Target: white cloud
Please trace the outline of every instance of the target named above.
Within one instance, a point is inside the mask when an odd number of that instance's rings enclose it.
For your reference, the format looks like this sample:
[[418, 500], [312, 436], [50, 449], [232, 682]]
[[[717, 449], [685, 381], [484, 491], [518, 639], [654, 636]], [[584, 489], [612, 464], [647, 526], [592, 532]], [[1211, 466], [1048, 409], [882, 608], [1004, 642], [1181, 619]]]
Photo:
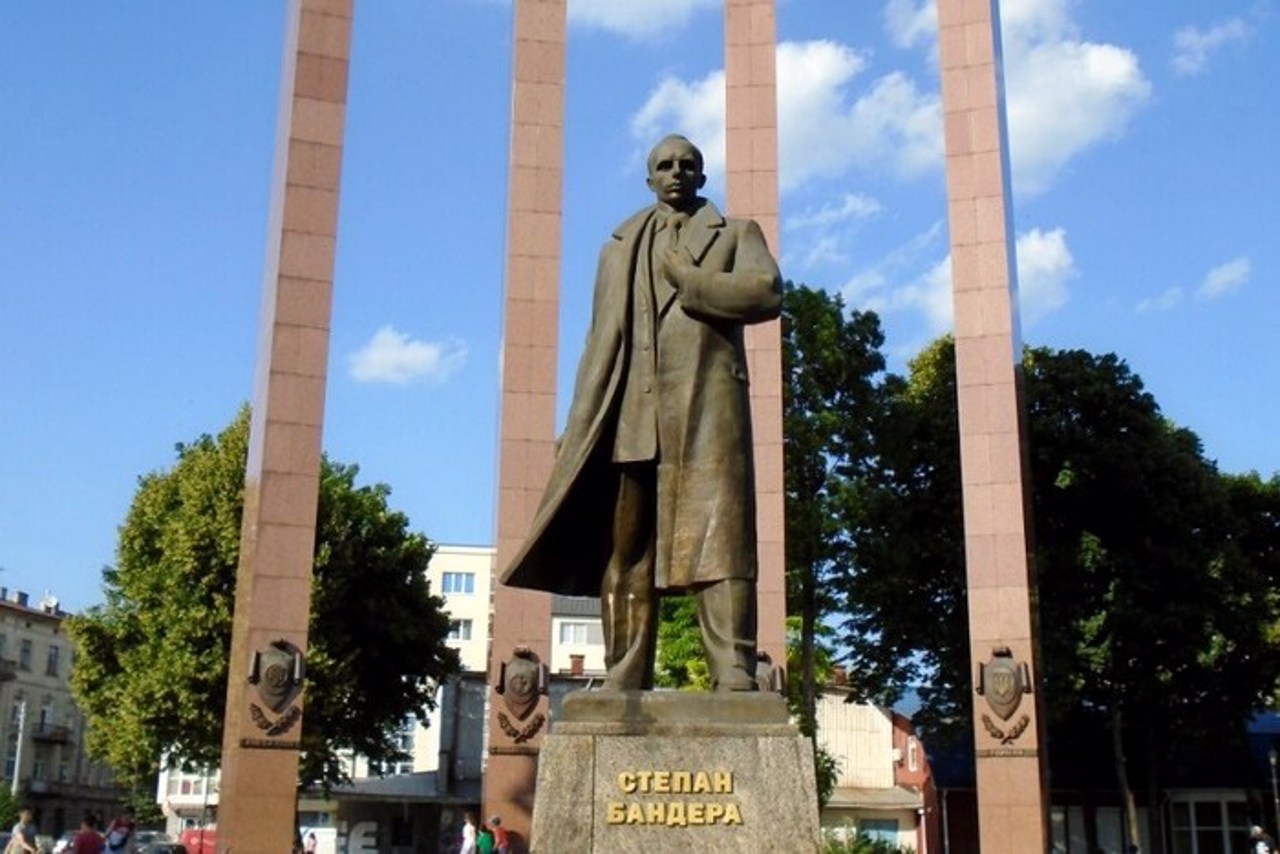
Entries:
[[886, 29], [894, 43], [900, 47], [909, 48], [923, 41], [929, 41], [936, 35], [937, 25], [936, 4], [930, 0], [889, 0], [883, 11]]
[[873, 197], [859, 193], [846, 193], [839, 204], [828, 204], [816, 211], [809, 211], [787, 219], [784, 226], [788, 229], [801, 229], [833, 226], [851, 219], [858, 220], [869, 218], [883, 211], [881, 203]]
[[[891, 287], [885, 272], [887, 268], [897, 267], [911, 254], [927, 245], [921, 240], [922, 235], [897, 250], [876, 267], [859, 273], [841, 290], [849, 304], [883, 313], [915, 311], [921, 315], [928, 336], [932, 337], [952, 329], [953, 309], [951, 286], [951, 259], [949, 253], [903, 285]], [[1021, 321], [1032, 324], [1062, 307], [1068, 299], [1066, 283], [1078, 273], [1063, 228], [1047, 231], [1034, 229], [1017, 237], [1016, 243]]]
[[1024, 323], [1031, 324], [1064, 306], [1068, 298], [1067, 282], [1076, 275], [1074, 260], [1067, 244], [1064, 228], [1057, 228], [1050, 231], [1034, 229], [1018, 237], [1016, 243], [1021, 316]]
[[842, 237], [834, 234], [822, 234], [810, 240], [804, 240], [798, 251], [793, 250], [791, 240], [786, 245], [782, 265], [784, 269], [809, 270], [821, 264], [842, 265], [848, 262], [849, 258], [844, 250]]
[[465, 362], [467, 355], [466, 345], [458, 341], [430, 342], [415, 340], [388, 325], [379, 329], [368, 343], [348, 357], [348, 375], [357, 382], [404, 385], [419, 379], [435, 382], [443, 382], [453, 375]]
[[1183, 288], [1175, 286], [1168, 289], [1156, 297], [1145, 298], [1139, 301], [1135, 306], [1137, 313], [1147, 313], [1159, 311], [1167, 311], [1175, 307], [1183, 300]]
[[1206, 68], [1211, 55], [1221, 48], [1231, 43], [1245, 40], [1252, 35], [1252, 29], [1241, 18], [1232, 18], [1216, 24], [1205, 30], [1192, 26], [1183, 27], [1174, 36], [1175, 53], [1171, 62], [1174, 71], [1183, 76], [1193, 76], [1202, 73]]
[[713, 9], [722, 7], [721, 0], [570, 0], [568, 4], [568, 18], [571, 23], [604, 30], [637, 40], [647, 40], [673, 34], [683, 28], [695, 13], [705, 9]]
[[1071, 159], [1097, 143], [1121, 137], [1133, 115], [1151, 95], [1151, 83], [1143, 76], [1136, 53], [1120, 46], [1083, 41], [1069, 16], [1067, 0], [1007, 0], [1002, 6], [1002, 28], [1011, 159], [1015, 190], [1024, 195], [1044, 191]]
[[[779, 43], [777, 54], [779, 101], [780, 181], [785, 190], [816, 177], [836, 177], [853, 166], [886, 165], [902, 176], [911, 176], [941, 165], [941, 107], [937, 93], [921, 92], [906, 75], [894, 72], [874, 80], [859, 98], [848, 91], [848, 84], [868, 67], [867, 55], [831, 40]], [[673, 77], [663, 79], [631, 121], [632, 133], [645, 142], [673, 129], [688, 134], [705, 150], [708, 175], [718, 175], [723, 168], [724, 128], [724, 71], [720, 70], [692, 83]]]
[[[1021, 195], [1043, 192], [1073, 157], [1101, 142], [1119, 137], [1138, 108], [1150, 98], [1151, 85], [1140, 69], [1136, 53], [1121, 46], [1084, 41], [1069, 14], [1071, 0], [1006, 0], [1000, 5], [1008, 123], [1014, 189]], [[888, 0], [883, 9], [886, 31], [899, 47], [923, 45], [936, 54], [937, 21], [935, 0]]]
[[1196, 292], [1197, 297], [1206, 300], [1214, 299], [1238, 291], [1248, 279], [1251, 273], [1251, 263], [1247, 257], [1242, 256], [1222, 264], [1209, 271]]
[[717, 176], [723, 172], [725, 147], [725, 75], [721, 69], [700, 80], [688, 83], [671, 76], [664, 78], [631, 120], [631, 130], [634, 137], [644, 145], [651, 145], [666, 133], [681, 133], [696, 143], [704, 154], [704, 170], [708, 175]]

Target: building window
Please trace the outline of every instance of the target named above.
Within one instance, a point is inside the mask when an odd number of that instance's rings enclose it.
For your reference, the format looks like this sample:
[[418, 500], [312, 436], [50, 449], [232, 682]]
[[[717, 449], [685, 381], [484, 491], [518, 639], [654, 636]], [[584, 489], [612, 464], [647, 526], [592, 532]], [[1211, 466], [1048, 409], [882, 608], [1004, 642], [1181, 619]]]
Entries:
[[46, 675], [56, 677], [59, 675], [60, 647], [52, 643], [49, 648], [47, 660]]
[[16, 732], [9, 735], [5, 759], [5, 769], [4, 774], [6, 779], [13, 779], [15, 771], [17, 754], [18, 736]]
[[1234, 849], [1239, 840], [1247, 839], [1250, 825], [1247, 804], [1243, 801], [1201, 800], [1190, 800], [1171, 803], [1171, 810], [1174, 850], [1180, 854], [1226, 854]]
[[588, 621], [562, 621], [559, 628], [559, 643], [563, 645], [575, 645], [579, 646], [603, 643], [602, 631], [599, 623]]
[[20, 723], [23, 715], [23, 709], [25, 701], [23, 696], [19, 695], [14, 701], [11, 707], [10, 720], [10, 724], [15, 726]]
[[0, 659], [4, 658], [7, 652], [7, 635], [0, 632]]
[[891, 845], [896, 845], [898, 841], [898, 821], [894, 819], [865, 818], [858, 821], [858, 836], [876, 842], [882, 842]]
[[31, 640], [25, 639], [21, 641], [18, 665], [19, 669], [27, 671], [31, 670], [31, 660], [33, 647]]
[[469, 641], [472, 637], [472, 619], [451, 620], [449, 630], [448, 639], [454, 641]]
[[37, 757], [33, 763], [32, 778], [36, 780], [46, 780], [45, 769], [45, 760], [41, 757]]
[[442, 594], [447, 595], [473, 595], [475, 578], [474, 573], [466, 572], [444, 572], [442, 579]]
[[907, 743], [907, 763], [909, 772], [915, 772], [919, 771], [919, 741], [913, 737], [909, 737]]
[[395, 737], [395, 747], [405, 755], [406, 759], [381, 763], [380, 773], [392, 775], [409, 774], [413, 772], [413, 740], [415, 725], [415, 720], [411, 717], [405, 720]]

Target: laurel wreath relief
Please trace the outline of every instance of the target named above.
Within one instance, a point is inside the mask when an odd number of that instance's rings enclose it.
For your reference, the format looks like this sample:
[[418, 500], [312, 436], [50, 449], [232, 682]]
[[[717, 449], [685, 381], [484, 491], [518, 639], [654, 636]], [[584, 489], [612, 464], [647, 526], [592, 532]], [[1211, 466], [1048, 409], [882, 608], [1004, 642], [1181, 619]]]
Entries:
[[545, 714], [538, 712], [522, 730], [516, 728], [505, 713], [498, 712], [498, 723], [503, 732], [517, 744], [526, 742], [530, 739], [539, 731], [546, 721]]
[[270, 721], [258, 704], [250, 703], [250, 712], [252, 720], [258, 728], [265, 731], [267, 735], [274, 736], [285, 733], [295, 725], [301, 717], [302, 711], [297, 705], [293, 705], [282, 717], [274, 722]]
[[1030, 722], [1030, 717], [1024, 713], [1018, 720], [1007, 732], [996, 725], [988, 715], [983, 713], [982, 720], [984, 727], [989, 734], [1005, 745], [1012, 744], [1026, 729]]

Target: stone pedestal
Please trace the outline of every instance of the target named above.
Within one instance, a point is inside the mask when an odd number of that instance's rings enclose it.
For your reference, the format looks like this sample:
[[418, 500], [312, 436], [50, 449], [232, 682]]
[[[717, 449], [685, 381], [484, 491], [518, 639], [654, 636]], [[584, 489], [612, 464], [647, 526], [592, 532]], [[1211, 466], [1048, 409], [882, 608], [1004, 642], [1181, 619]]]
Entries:
[[789, 721], [784, 699], [776, 694], [583, 691], [570, 695], [541, 748], [534, 805], [532, 851], [536, 854], [566, 854], [698, 851], [801, 854], [819, 851], [820, 841], [812, 746]]

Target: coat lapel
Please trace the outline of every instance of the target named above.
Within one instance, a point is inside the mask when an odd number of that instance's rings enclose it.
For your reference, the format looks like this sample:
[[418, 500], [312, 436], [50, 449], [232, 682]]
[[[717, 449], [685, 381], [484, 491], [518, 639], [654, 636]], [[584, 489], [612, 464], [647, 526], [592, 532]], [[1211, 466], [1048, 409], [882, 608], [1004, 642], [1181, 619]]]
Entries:
[[[719, 236], [725, 224], [725, 220], [718, 210], [711, 202], [704, 200], [702, 204], [693, 214], [681, 230], [678, 245], [686, 251], [696, 266], [700, 266], [710, 248]], [[674, 301], [678, 291], [664, 279], [659, 282], [656, 297], [659, 317], [664, 316]]]

